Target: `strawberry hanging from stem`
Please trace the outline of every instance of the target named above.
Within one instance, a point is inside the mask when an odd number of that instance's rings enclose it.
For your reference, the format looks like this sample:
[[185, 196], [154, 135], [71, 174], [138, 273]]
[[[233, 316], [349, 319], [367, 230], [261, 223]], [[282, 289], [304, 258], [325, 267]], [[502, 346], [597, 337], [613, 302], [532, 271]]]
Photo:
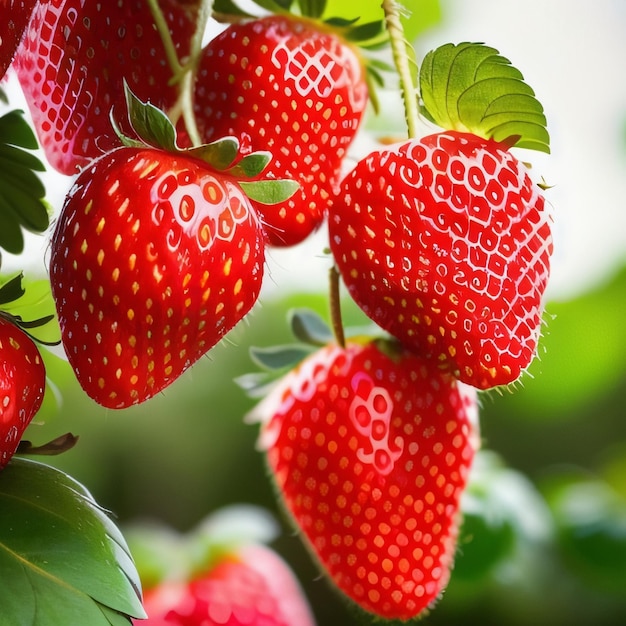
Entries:
[[260, 181], [253, 183], [241, 179], [258, 173], [271, 157], [266, 153], [253, 153], [236, 161], [238, 143], [233, 137], [189, 150], [177, 150], [175, 130], [163, 112], [138, 100], [127, 88], [131, 124], [143, 141], [122, 137], [126, 145], [102, 156], [80, 174], [67, 197], [52, 239], [50, 275], [65, 351], [81, 385], [92, 399], [109, 408], [122, 408], [145, 401], [172, 383], [243, 318], [257, 300], [263, 276], [264, 240], [261, 227], [248, 196], [269, 202], [285, 198], [298, 187], [290, 181]]
[[[446, 45], [425, 57], [420, 75], [422, 97], [428, 116], [449, 129], [369, 153], [345, 178], [329, 210], [330, 245], [335, 261], [350, 294], [369, 317], [415, 352], [430, 359], [462, 381], [484, 390], [516, 381], [536, 354], [552, 250], [551, 218], [540, 189], [530, 178], [526, 168], [509, 150], [512, 145], [547, 150], [547, 136], [542, 108], [515, 68], [492, 48], [476, 44]], [[410, 64], [397, 62], [403, 77], [410, 132], [416, 132], [416, 109]], [[394, 37], [396, 55], [403, 61], [403, 42]]]

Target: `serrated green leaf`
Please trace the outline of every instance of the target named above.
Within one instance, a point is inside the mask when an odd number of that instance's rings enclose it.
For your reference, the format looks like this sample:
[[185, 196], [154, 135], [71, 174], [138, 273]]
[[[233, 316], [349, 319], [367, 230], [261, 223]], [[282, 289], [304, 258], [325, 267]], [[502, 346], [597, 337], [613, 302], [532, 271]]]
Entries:
[[312, 347], [300, 344], [290, 344], [286, 345], [274, 346], [264, 348], [260, 347], [250, 347], [250, 356], [253, 362], [261, 368], [269, 371], [289, 369], [298, 364], [312, 352]]
[[303, 15], [316, 19], [320, 19], [326, 10], [327, 2], [326, 0], [299, 0], [301, 11]]
[[232, 167], [228, 171], [229, 174], [236, 178], [252, 178], [260, 174], [272, 160], [272, 156], [270, 152], [261, 151], [257, 152], [254, 152], [243, 157]]
[[35, 624], [42, 626], [65, 624], [119, 624], [118, 614], [145, 617], [141, 603], [140, 583], [124, 538], [105, 510], [100, 507], [85, 488], [66, 474], [44, 464], [14, 457], [0, 474], [0, 578], [4, 582], [0, 588], [0, 602], [3, 617], [11, 624]]
[[524, 82], [521, 72], [496, 50], [483, 44], [465, 42], [458, 45], [446, 44], [428, 53], [423, 61], [419, 77], [421, 96], [429, 118], [443, 128], [472, 133], [482, 137], [504, 142], [511, 137], [518, 137], [516, 146], [549, 152], [549, 136], [544, 112], [531, 87]]
[[177, 148], [176, 143], [176, 131], [170, 120], [166, 114], [158, 108], [149, 102], [144, 102], [137, 98], [125, 82], [125, 91], [129, 120], [133, 129], [142, 140], [155, 147], [174, 152]]
[[4, 248], [8, 252], [14, 254], [20, 254], [24, 248], [24, 238], [20, 227], [14, 216], [13, 207], [6, 202], [0, 193], [0, 248]]
[[5, 143], [4, 139], [0, 134], [0, 154], [2, 158], [15, 164], [35, 171], [45, 171], [45, 167], [41, 160], [33, 154], [28, 152], [21, 148]]
[[15, 161], [7, 159], [0, 147], [0, 171], [2, 171], [8, 185], [17, 187], [22, 190], [29, 192], [30, 195], [39, 199], [45, 197], [45, 187], [42, 181], [33, 170], [23, 166]]
[[245, 194], [252, 200], [268, 205], [280, 203], [290, 198], [300, 187], [296, 181], [288, 180], [261, 180], [252, 182], [243, 181], [239, 181], [239, 184], [242, 188]]
[[28, 123], [24, 118], [24, 112], [20, 110], [13, 110], [0, 117], [0, 137], [4, 143], [10, 144], [33, 150], [38, 149], [38, 143], [35, 135], [32, 129]]
[[192, 148], [186, 152], [190, 155], [204, 161], [215, 169], [220, 170], [225, 170], [231, 166], [237, 156], [239, 149], [239, 140], [235, 137], [225, 137], [211, 143]]
[[49, 224], [49, 217], [47, 207], [40, 198], [32, 195], [20, 187], [9, 184], [4, 187], [0, 187], [0, 203], [6, 206], [13, 214], [18, 223], [29, 231], [41, 233], [46, 230]]
[[320, 346], [326, 345], [334, 340], [334, 336], [330, 327], [322, 317], [312, 310], [299, 308], [291, 310], [288, 315], [289, 316], [292, 332], [296, 338], [306, 344]]

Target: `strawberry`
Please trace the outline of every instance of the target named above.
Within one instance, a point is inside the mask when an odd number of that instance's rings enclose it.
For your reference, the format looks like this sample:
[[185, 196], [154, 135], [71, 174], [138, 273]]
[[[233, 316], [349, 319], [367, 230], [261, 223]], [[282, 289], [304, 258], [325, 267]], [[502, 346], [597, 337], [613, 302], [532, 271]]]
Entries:
[[2, 315], [0, 315], [0, 470], [5, 467], [17, 449], [23, 433], [40, 407], [44, 397], [46, 373], [44, 364], [38, 349], [32, 339], [23, 331]]
[[484, 389], [513, 382], [530, 363], [536, 351], [541, 324], [542, 300], [549, 274], [552, 249], [551, 219], [537, 185], [532, 182], [525, 167], [500, 143], [463, 132], [445, 131], [373, 152], [357, 164], [343, 182], [329, 213], [330, 244], [337, 266], [352, 297], [369, 317], [420, 355], [433, 360], [463, 382]]
[[261, 215], [270, 244], [277, 246], [289, 246], [300, 242], [319, 227], [325, 215], [331, 193], [338, 184], [342, 161], [359, 127], [368, 99], [364, 65], [356, 48], [319, 22], [290, 15], [274, 15], [233, 24], [210, 42], [202, 52], [196, 80], [194, 109], [202, 139], [208, 141], [227, 135], [234, 135], [240, 140], [243, 152], [267, 148], [275, 159], [264, 174], [268, 177], [293, 179], [300, 183], [301, 190], [287, 201], [270, 207], [254, 205]]
[[314, 622], [309, 607], [293, 574], [286, 564], [275, 552], [261, 545], [251, 544], [239, 548], [235, 553], [224, 556], [208, 570], [189, 581], [166, 581], [147, 591], [143, 600], [148, 619], [134, 622], [139, 626], [251, 626], [313, 626]]
[[477, 420], [476, 391], [435, 368], [431, 362], [411, 353], [394, 342], [382, 340], [360, 342], [352, 338], [343, 349], [332, 343], [317, 350], [286, 376], [253, 411], [251, 418], [262, 423], [259, 445], [267, 454], [267, 461], [282, 500], [315, 556], [337, 587], [362, 608], [383, 618], [411, 619], [433, 604], [448, 581], [453, 561], [459, 520], [459, 501], [466, 484], [476, 445], [472, 424]]
[[0, 79], [4, 76], [12, 61], [18, 46], [26, 29], [33, 10], [39, 0], [0, 0], [0, 11], [2, 14], [2, 20], [0, 20]]
[[229, 175], [209, 168], [206, 162], [192, 156], [149, 147], [123, 147], [102, 156], [80, 174], [67, 197], [53, 235], [51, 247], [50, 278], [66, 354], [86, 394], [105, 407], [121, 408], [147, 400], [171, 383], [229, 331], [248, 312], [258, 297], [263, 273], [264, 253], [262, 229], [240, 185]]
[[[167, 111], [178, 98], [178, 86], [169, 84], [172, 74], [160, 36], [156, 29], [153, 17], [145, 0], [123, 0], [112, 2], [97, 2], [93, 0], [48, 0], [38, 4], [33, 14], [25, 39], [16, 56], [14, 65], [28, 103], [42, 147], [50, 164], [62, 173], [73, 174], [106, 151], [121, 145], [109, 121], [109, 112], [114, 107], [124, 108], [124, 79], [139, 97]], [[188, 56], [197, 13], [197, 3], [178, 0], [160, 0], [160, 4], [170, 29], [179, 59]]]

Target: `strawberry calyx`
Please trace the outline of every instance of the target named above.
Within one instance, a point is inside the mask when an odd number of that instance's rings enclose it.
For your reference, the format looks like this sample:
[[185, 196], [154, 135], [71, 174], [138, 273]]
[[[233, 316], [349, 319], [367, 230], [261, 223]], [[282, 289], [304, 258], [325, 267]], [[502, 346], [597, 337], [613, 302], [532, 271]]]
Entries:
[[[0, 308], [0, 313], [0, 317], [18, 327], [31, 339], [37, 343], [44, 345], [51, 346], [59, 345], [60, 340], [54, 341], [46, 341], [33, 335], [30, 331], [44, 326], [53, 320], [55, 316], [51, 314], [30, 320], [25, 320], [20, 316]], [[0, 284], [0, 307], [7, 305], [16, 301], [23, 297], [27, 293], [22, 283], [23, 277], [23, 272], [19, 272], [6, 280], [4, 283]]]
[[149, 102], [145, 102], [136, 97], [125, 81], [124, 85], [129, 124], [136, 137], [131, 137], [123, 131], [117, 119], [116, 112], [112, 110], [110, 116], [113, 127], [122, 144], [127, 147], [149, 147], [189, 157], [204, 162], [210, 169], [233, 178], [250, 199], [266, 204], [273, 204], [283, 202], [293, 195], [300, 186], [296, 181], [285, 179], [269, 179], [253, 180], [262, 173], [273, 157], [269, 151], [256, 151], [237, 158], [239, 154], [239, 140], [233, 136], [224, 137], [210, 143], [188, 148], [178, 148], [177, 131], [167, 114]]

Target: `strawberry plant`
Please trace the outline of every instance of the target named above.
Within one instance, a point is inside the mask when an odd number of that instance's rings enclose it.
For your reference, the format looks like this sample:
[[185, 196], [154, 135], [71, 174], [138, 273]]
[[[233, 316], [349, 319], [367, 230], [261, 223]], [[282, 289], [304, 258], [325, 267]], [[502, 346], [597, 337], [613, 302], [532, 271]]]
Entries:
[[[11, 624], [237, 624], [313, 626], [314, 614], [288, 564], [260, 540], [249, 541], [231, 516], [231, 535], [224, 541], [213, 522], [185, 534], [141, 526], [129, 530], [130, 549], [113, 521], [84, 488], [58, 469], [14, 456], [65, 452], [79, 441], [71, 432], [40, 446], [21, 439], [55, 386], [46, 376], [46, 360], [60, 353], [84, 394], [106, 410], [151, 405], [246, 320], [252, 328], [274, 247], [297, 247], [315, 232], [328, 236], [329, 288], [326, 302], [330, 324], [300, 307], [290, 318], [298, 343], [251, 349], [260, 371], [237, 379], [240, 386], [259, 401], [247, 417], [259, 430], [258, 443], [286, 521], [298, 532], [316, 570], [362, 622], [417, 619], [432, 610], [453, 576], [453, 567], [466, 542], [462, 520], [480, 538], [492, 499], [471, 486], [474, 459], [478, 456], [480, 391], [516, 384], [537, 354], [553, 247], [552, 222], [545, 191], [517, 149], [549, 151], [547, 123], [541, 104], [518, 70], [494, 48], [478, 43], [445, 44], [418, 60], [406, 37], [420, 29], [395, 1], [348, 7], [322, 0], [258, 0], [243, 7], [230, 0], [129, 0], [117, 2], [33, 0], [10, 3], [11, 19], [0, 26], [0, 73], [11, 72], [23, 90], [34, 132], [21, 112], [12, 110], [0, 118], [0, 246], [13, 256], [23, 253], [26, 233], [48, 234], [49, 315], [38, 315], [25, 303], [21, 272], [0, 282], [0, 575], [11, 582], [0, 596]], [[371, 117], [384, 116], [377, 93], [381, 88], [401, 93], [408, 136], [382, 140], [366, 154], [357, 140]], [[49, 206], [40, 176], [48, 165], [69, 180], [61, 206]], [[495, 568], [515, 543], [508, 519], [480, 574]], [[347, 302], [366, 317], [370, 326], [359, 331], [346, 327], [341, 305]], [[25, 607], [14, 600], [27, 588], [31, 602]], [[462, 572], [480, 571], [475, 557]], [[41, 147], [46, 165], [31, 151]]]

